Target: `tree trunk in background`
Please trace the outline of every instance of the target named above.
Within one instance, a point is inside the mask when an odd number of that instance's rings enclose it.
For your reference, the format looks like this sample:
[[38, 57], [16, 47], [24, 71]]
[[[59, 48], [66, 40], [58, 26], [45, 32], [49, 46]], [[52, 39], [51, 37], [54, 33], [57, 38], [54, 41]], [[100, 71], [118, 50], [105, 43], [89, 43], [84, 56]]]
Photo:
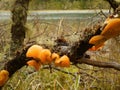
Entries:
[[11, 41], [12, 39], [11, 44], [11, 48], [10, 46], [11, 50], [11, 55], [14, 55], [14, 52], [22, 47], [23, 47], [24, 37], [25, 39], [25, 33], [26, 27], [25, 26], [27, 19], [27, 14], [29, 3], [30, 0], [16, 0], [14, 4], [12, 11], [11, 9], [12, 15], [12, 21], [13, 21], [11, 29]]

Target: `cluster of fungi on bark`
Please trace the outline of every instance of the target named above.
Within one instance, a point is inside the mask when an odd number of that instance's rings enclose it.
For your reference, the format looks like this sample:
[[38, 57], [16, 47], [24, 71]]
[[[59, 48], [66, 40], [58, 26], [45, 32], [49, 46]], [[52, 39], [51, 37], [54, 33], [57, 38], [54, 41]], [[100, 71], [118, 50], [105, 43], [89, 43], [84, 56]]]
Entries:
[[[88, 55], [85, 55], [85, 52], [94, 45], [90, 44], [89, 45], [89, 41], [91, 37], [95, 35], [99, 35], [101, 32], [101, 27], [103, 26], [99, 25], [95, 25], [95, 27], [90, 29], [91, 28], [86, 28], [84, 31], [83, 29], [84, 33], [82, 37], [84, 37], [81, 41], [81, 39], [73, 44], [74, 45], [70, 46], [69, 45], [66, 40], [63, 39], [65, 38], [59, 38], [54, 42], [58, 43], [55, 45], [53, 50], [52, 51], [58, 52], [62, 55], [64, 54], [68, 55], [68, 58], [69, 56], [71, 62], [74, 64], [79, 64], [83, 63], [95, 66], [102, 67], [114, 68], [115, 69], [120, 70], [120, 65], [116, 63], [112, 63], [102, 62], [90, 60]], [[13, 59], [6, 62], [5, 63], [3, 68], [1, 69], [7, 70], [9, 73], [9, 77], [10, 77], [18, 70], [25, 65], [26, 65], [27, 60], [28, 61], [32, 59], [31, 58], [27, 58], [26, 55], [26, 53], [28, 49], [31, 46], [27, 46], [27, 47], [16, 53], [15, 57]], [[119, 7], [118, 3], [113, 0], [105, 0], [109, 2], [111, 6], [114, 10], [115, 11], [117, 10], [115, 9]], [[16, 22], [17, 24], [12, 26], [12, 29], [17, 28], [16, 26], [19, 25], [18, 27], [21, 27], [20, 29], [20, 31], [22, 27], [23, 30], [24, 28], [24, 26], [19, 24], [26, 24], [22, 22], [20, 23]], [[63, 48], [65, 47], [62, 46], [69, 47], [69, 48], [64, 48], [67, 50], [64, 51], [66, 52], [62, 51], [64, 49], [60, 49], [58, 48]], [[26, 17], [23, 16], [23, 17], [25, 20], [26, 23]], [[21, 1], [20, 3], [25, 0], [19, 0]], [[14, 40], [14, 36], [13, 34], [13, 38]], [[29, 2], [29, 1], [30, 0], [26, 1]], [[25, 15], [27, 15], [26, 12]], [[21, 42], [21, 41], [19, 42], [20, 44]], [[64, 52], [64, 53], [60, 53], [62, 52]], [[15, 18], [14, 16], [13, 19]], [[23, 37], [24, 39], [24, 34]], [[18, 43], [18, 42], [14, 42], [17, 43]], [[14, 30], [13, 31], [14, 33]]]

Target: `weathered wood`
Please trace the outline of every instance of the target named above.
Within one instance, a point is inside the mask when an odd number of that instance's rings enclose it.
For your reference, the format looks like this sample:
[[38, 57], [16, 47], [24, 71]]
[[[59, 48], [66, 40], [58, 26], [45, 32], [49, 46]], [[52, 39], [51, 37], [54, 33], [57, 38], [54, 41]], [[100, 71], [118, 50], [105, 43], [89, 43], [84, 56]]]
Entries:
[[102, 63], [102, 61], [97, 61], [85, 58], [82, 58], [81, 61], [80, 59], [78, 63], [83, 64], [92, 65], [93, 66], [105, 68], [112, 68], [116, 70], [120, 71], [120, 64], [116, 62], [104, 62], [104, 59]]
[[120, 4], [118, 3], [114, 0], [104, 0], [108, 2], [115, 12], [116, 11], [116, 7], [117, 9]]
[[72, 62], [77, 63], [77, 60], [83, 57], [86, 51], [94, 45], [90, 44], [89, 45], [89, 41], [91, 37], [95, 35], [99, 35], [101, 32], [100, 28], [101, 30], [101, 26], [99, 25], [95, 25], [95, 27], [91, 29], [89, 28], [88, 30], [88, 28], [84, 30], [84, 33], [80, 36], [83, 37], [82, 41], [81, 39], [77, 42], [71, 47], [71, 52], [69, 56], [70, 57]]
[[11, 28], [11, 41], [12, 39], [11, 44], [11, 50], [13, 53], [12, 54], [18, 49], [20, 49], [22, 47], [25, 36], [25, 32], [26, 28], [25, 26], [27, 19], [27, 14], [29, 2], [31, 0], [16, 0], [14, 4], [12, 11], [11, 9], [12, 15], [12, 20], [13, 22]]
[[26, 65], [26, 63], [29, 59], [26, 58], [26, 55], [27, 49], [23, 49], [21, 52], [17, 52], [16, 56], [11, 60], [5, 63], [4, 68], [3, 69], [7, 70], [9, 73], [9, 77], [10, 77], [18, 70], [25, 65]]

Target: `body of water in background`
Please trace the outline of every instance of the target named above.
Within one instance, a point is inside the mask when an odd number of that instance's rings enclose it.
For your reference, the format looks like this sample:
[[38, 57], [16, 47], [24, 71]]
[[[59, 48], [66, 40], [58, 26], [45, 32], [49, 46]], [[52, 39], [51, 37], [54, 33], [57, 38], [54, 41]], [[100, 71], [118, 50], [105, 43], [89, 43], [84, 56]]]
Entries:
[[[28, 14], [28, 18], [27, 16], [28, 20], [35, 19], [33, 18], [37, 16], [38, 19], [49, 20], [53, 19], [54, 20], [63, 18], [66, 19], [79, 19], [77, 20], [83, 19], [87, 19], [91, 17], [93, 17], [99, 13], [100, 13], [100, 10], [52, 10], [44, 11], [40, 10], [42, 11], [29, 11]], [[11, 12], [9, 11], [0, 11], [0, 20], [10, 20], [11, 18]], [[103, 10], [103, 13], [106, 14], [110, 11], [107, 10]], [[96, 17], [96, 19], [98, 18], [100, 17]]]

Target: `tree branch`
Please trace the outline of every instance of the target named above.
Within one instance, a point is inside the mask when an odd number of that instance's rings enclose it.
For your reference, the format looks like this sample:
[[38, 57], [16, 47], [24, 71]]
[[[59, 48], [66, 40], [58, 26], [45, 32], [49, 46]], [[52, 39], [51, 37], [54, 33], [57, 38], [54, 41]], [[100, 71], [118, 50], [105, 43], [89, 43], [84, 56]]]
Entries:
[[114, 0], [104, 0], [108, 2], [115, 12], [116, 8], [118, 8], [119, 4], [120, 3], [118, 3]]
[[112, 68], [116, 70], [119, 70], [120, 72], [120, 64], [115, 62], [104, 62], [92, 60], [85, 58], [83, 58], [79, 60], [78, 63], [81, 64], [85, 64], [94, 66], [98, 67], [107, 68]]

